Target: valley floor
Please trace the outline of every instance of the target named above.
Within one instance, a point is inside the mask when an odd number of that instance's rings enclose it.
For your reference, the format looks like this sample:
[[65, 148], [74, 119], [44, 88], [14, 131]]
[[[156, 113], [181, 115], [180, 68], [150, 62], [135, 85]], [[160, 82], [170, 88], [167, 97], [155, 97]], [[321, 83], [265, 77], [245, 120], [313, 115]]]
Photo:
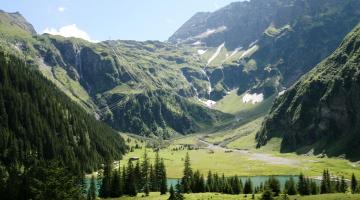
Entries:
[[[244, 200], [248, 199], [248, 200], [252, 199], [252, 195], [249, 195], [245, 196], [244, 194], [238, 195], [230, 195], [215, 193], [199, 193], [195, 194], [185, 194], [184, 196], [186, 200], [240, 200]], [[297, 195], [295, 196], [289, 196], [290, 200], [325, 200], [323, 199], [330, 200], [360, 200], [360, 195], [346, 194], [324, 194], [324, 195], [302, 196]], [[115, 199], [111, 199], [114, 200], [141, 200], [167, 200], [169, 196], [169, 194], [165, 195], [161, 195], [158, 193], [149, 193], [151, 194], [147, 197], [143, 197], [141, 193], [136, 197], [123, 197]], [[262, 195], [255, 195], [255, 199], [260, 199]], [[275, 199], [283, 199], [283, 197], [279, 197]]]
[[[190, 152], [189, 153], [193, 170], [200, 170], [201, 173], [206, 174], [210, 170], [228, 176], [236, 175], [243, 176], [289, 175], [297, 175], [301, 172], [308, 176], [315, 178], [319, 177], [324, 169], [329, 169], [332, 175], [341, 176], [345, 176], [348, 180], [353, 172], [356, 176], [360, 176], [360, 167], [358, 163], [352, 163], [347, 160], [338, 158], [322, 158], [312, 155], [297, 155], [293, 153], [285, 154], [279, 153], [279, 146], [281, 141], [277, 139], [272, 140], [266, 147], [256, 150], [254, 138], [256, 131], [256, 123], [260, 123], [262, 119], [258, 119], [229, 132], [223, 131], [209, 135], [203, 134], [196, 134], [176, 139], [172, 141], [163, 141], [164, 148], [160, 149], [159, 154], [164, 159], [167, 170], [168, 178], [179, 178], [182, 176], [183, 162], [186, 152]], [[126, 161], [132, 157], [142, 157], [146, 140], [141, 141], [130, 137], [132, 147], [141, 146], [141, 148], [136, 149], [124, 156], [123, 161], [119, 161], [121, 165], [126, 164]], [[147, 151], [151, 160], [155, 158], [155, 153], [150, 147]]]

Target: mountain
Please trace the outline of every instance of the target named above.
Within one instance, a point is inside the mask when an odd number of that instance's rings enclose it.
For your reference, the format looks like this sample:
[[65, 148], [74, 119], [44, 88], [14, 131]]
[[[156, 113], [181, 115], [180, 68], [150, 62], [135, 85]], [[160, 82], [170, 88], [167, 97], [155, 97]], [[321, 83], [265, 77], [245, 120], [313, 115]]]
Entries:
[[358, 22], [360, 15], [360, 3], [356, 0], [314, 0], [254, 0], [247, 2], [239, 2], [233, 3], [213, 13], [199, 13], [191, 19], [170, 38], [170, 42], [148, 41], [147, 42], [114, 40], [95, 43], [75, 38], [67, 38], [45, 34], [41, 35], [35, 34], [27, 28], [15, 24], [28, 24], [25, 19], [18, 17], [18, 23], [11, 22], [13, 14], [2, 12], [0, 16], [0, 22], [7, 30], [0, 29], [0, 48], [26, 60], [28, 64], [39, 66], [38, 70], [73, 100], [98, 119], [105, 122], [117, 130], [151, 137], [161, 136], [167, 138], [174, 135], [198, 132], [221, 125], [225, 121], [236, 118], [235, 114], [227, 114], [220, 111], [214, 105], [236, 90], [236, 96], [244, 102], [252, 103], [245, 98], [255, 98], [257, 102], [271, 99], [287, 88], [333, 51], [340, 44], [341, 40]]
[[13, 167], [21, 171], [23, 166], [31, 165], [35, 160], [40, 161], [45, 161], [56, 160], [71, 170], [76, 174], [93, 171], [99, 168], [106, 158], [110, 157], [116, 159], [120, 159], [127, 149], [124, 141], [119, 134], [87, 113], [65, 95], [53, 84], [45, 78], [37, 71], [26, 65], [23, 60], [4, 52], [0, 52], [0, 130], [1, 134], [0, 141], [0, 166]]
[[[207, 96], [208, 81], [200, 66], [202, 61], [196, 55], [196, 50], [186, 47], [178, 47], [170, 44], [154, 41], [141, 42], [131, 41], [106, 41], [98, 43], [93, 43], [75, 38], [67, 38], [45, 34], [41, 35], [35, 35], [23, 29], [22, 34], [9, 34], [5, 32], [18, 32], [19, 27], [10, 22], [13, 14], [1, 13], [0, 18], [7, 31], [0, 30], [0, 45], [4, 50], [25, 59], [27, 63], [36, 66], [42, 73], [65, 93], [90, 113], [118, 130], [148, 136], [158, 136], [169, 137], [175, 134], [188, 134], [212, 126], [222, 119], [226, 119], [230, 116], [207, 108], [199, 99]], [[25, 21], [22, 17], [20, 21]]]
[[347, 158], [354, 159], [359, 159], [360, 143], [360, 114], [360, 64], [360, 26], [357, 26], [352, 32], [348, 34], [336, 51], [323, 61], [307, 74], [302, 77], [297, 83], [276, 100], [260, 131], [257, 135], [258, 146], [265, 145], [271, 138], [278, 137], [282, 138], [281, 149], [282, 152], [290, 152], [295, 151], [300, 153], [304, 153], [312, 151], [316, 154], [324, 153], [331, 156], [346, 155]]
[[[218, 87], [213, 92], [214, 100], [223, 97], [228, 88], [238, 88], [240, 94], [248, 90], [252, 93], [263, 93], [265, 98], [282, 91], [291, 85], [318, 63], [332, 53], [344, 37], [358, 23], [360, 16], [360, 2], [355, 0], [252, 0], [233, 3], [212, 13], [197, 13], [169, 38], [170, 43], [187, 44], [201, 48], [205, 55], [210, 52], [215, 52], [211, 49], [220, 48], [221, 52], [216, 58], [207, 63], [209, 75], [212, 85]], [[222, 71], [232, 70], [230, 75], [226, 74], [223, 78]], [[230, 81], [235, 79], [237, 82]]]

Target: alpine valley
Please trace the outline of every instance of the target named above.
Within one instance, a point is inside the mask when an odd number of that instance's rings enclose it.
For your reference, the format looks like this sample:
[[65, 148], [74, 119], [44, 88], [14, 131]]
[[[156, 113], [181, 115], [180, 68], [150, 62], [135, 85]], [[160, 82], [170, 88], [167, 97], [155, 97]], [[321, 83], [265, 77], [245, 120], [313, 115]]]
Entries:
[[360, 0], [250, 0], [232, 3], [214, 12], [199, 12], [189, 19], [166, 41], [136, 41], [124, 40], [88, 41], [79, 38], [37, 33], [32, 25], [19, 12], [11, 13], [0, 10], [0, 199], [94, 199], [98, 198], [145, 199], [360, 199], [360, 188], [356, 179], [360, 174]]

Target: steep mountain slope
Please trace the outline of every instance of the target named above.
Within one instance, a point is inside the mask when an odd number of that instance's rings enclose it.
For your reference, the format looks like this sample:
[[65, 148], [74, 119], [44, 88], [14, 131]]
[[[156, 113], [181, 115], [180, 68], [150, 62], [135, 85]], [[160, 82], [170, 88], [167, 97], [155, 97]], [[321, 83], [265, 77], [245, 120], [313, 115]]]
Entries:
[[239, 95], [249, 89], [253, 92], [262, 92], [266, 98], [274, 93], [280, 92], [290, 86], [300, 77], [335, 50], [347, 33], [358, 23], [360, 16], [360, 2], [355, 0], [252, 0], [233, 3], [213, 13], [198, 13], [181, 27], [168, 41], [175, 43], [188, 44], [201, 48], [205, 60], [215, 49], [223, 46], [221, 53], [209, 62], [207, 70], [213, 87], [212, 98], [218, 99], [225, 95], [228, 88], [239, 88]]
[[[0, 17], [7, 31], [0, 30], [1, 35], [0, 46], [4, 49], [26, 59], [29, 64], [35, 64], [39, 66], [39, 70], [69, 96], [98, 118], [106, 122], [116, 129], [148, 136], [154, 135], [168, 137], [176, 133], [187, 134], [214, 125], [220, 120], [229, 117], [221, 112], [211, 110], [203, 106], [199, 98], [204, 98], [207, 94], [208, 82], [200, 67], [202, 62], [196, 54], [196, 50], [186, 47], [178, 47], [174, 45], [153, 41], [142, 42], [128, 41], [106, 41], [98, 43], [92, 43], [79, 39], [48, 35], [35, 35], [24, 30], [22, 34], [5, 34], [11, 31], [17, 32], [18, 26], [13, 26], [13, 23], [8, 23], [13, 14], [2, 12]], [[189, 74], [194, 75], [191, 79]]]
[[265, 145], [267, 141], [274, 137], [282, 137], [281, 152], [297, 151], [304, 154], [312, 149], [318, 154], [323, 152], [329, 155], [337, 155], [346, 154], [346, 157], [353, 159], [359, 159], [360, 143], [360, 115], [360, 103], [359, 105], [360, 94], [360, 26], [358, 26], [348, 35], [336, 51], [307, 74], [288, 91], [277, 99], [268, 116], [262, 126], [261, 130], [257, 135], [258, 146]]
[[31, 70], [24, 64], [23, 60], [17, 58], [11, 55], [0, 52], [0, 131], [1, 135], [0, 140], [0, 164], [10, 167], [11, 166], [20, 167], [24, 165], [29, 164], [35, 160], [58, 160], [65, 166], [77, 173], [94, 170], [101, 166], [105, 158], [110, 157], [116, 159], [120, 159], [127, 147], [119, 134], [87, 113], [56, 88], [57, 87], [47, 80], [37, 71]]
[[[249, 2], [234, 3], [213, 13], [199, 14], [174, 35], [188, 35], [175, 44], [153, 41], [140, 42], [134, 41], [108, 41], [93, 43], [78, 39], [47, 35], [38, 35], [26, 28], [22, 31], [18, 31], [25, 20], [18, 13], [12, 14], [1, 12], [0, 19], [7, 31], [0, 29], [0, 46], [26, 60], [30, 64], [36, 64], [41, 72], [77, 103], [101, 120], [106, 122], [118, 130], [149, 136], [168, 136], [195, 132], [220, 124], [225, 118], [234, 117], [215, 110], [215, 104], [236, 89], [236, 99], [241, 98], [244, 103], [256, 103], [267, 100], [281, 92], [333, 51], [347, 32], [353, 28], [360, 17], [360, 2], [356, 0], [314, 0], [253, 0]], [[13, 19], [14, 14], [20, 23], [8, 23]], [[22, 34], [9, 34], [13, 32]]]

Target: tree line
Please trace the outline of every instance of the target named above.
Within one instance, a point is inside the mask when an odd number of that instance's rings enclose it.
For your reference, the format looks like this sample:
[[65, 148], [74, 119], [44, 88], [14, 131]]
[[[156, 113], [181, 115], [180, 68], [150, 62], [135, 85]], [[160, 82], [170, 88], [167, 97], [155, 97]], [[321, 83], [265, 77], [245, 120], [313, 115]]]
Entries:
[[301, 173], [298, 177], [298, 182], [291, 176], [285, 183], [284, 190], [281, 190], [280, 182], [276, 177], [271, 176], [263, 183], [254, 187], [250, 178], [247, 178], [243, 184], [242, 181], [238, 176], [226, 177], [224, 175], [220, 176], [216, 173], [208, 172], [206, 179], [198, 170], [193, 172], [188, 152], [185, 156], [183, 176], [180, 182], [180, 193], [195, 193], [212, 192], [228, 194], [254, 194], [258, 194], [262, 193], [262, 199], [272, 199], [272, 197], [282, 194], [287, 195], [294, 195], [298, 194], [303, 195], [311, 195], [331, 193], [344, 193], [348, 191], [352, 193], [360, 193], [360, 189], [355, 175], [353, 174], [350, 182], [345, 180], [344, 176], [333, 178], [331, 176], [329, 170], [324, 170], [322, 176], [320, 186], [314, 180], [307, 177]]
[[[103, 173], [99, 175], [100, 180], [99, 181], [100, 184], [99, 197], [103, 198], [116, 197], [120, 197], [124, 195], [132, 196], [136, 196], [139, 192], [143, 192], [147, 197], [150, 192], [160, 192], [161, 195], [166, 194], [168, 190], [167, 181], [166, 168], [164, 163], [164, 159], [160, 158], [158, 151], [156, 154], [154, 163], [150, 162], [146, 149], [142, 161], [137, 160], [135, 164], [133, 160], [129, 159], [126, 167], [125, 165], [121, 168], [119, 163], [118, 169], [113, 169], [113, 163], [110, 161], [107, 162], [104, 167]], [[95, 180], [96, 179], [92, 178], [89, 191], [88, 189], [88, 199], [92, 200], [97, 197], [92, 194], [95, 194]]]
[[[320, 184], [300, 173], [297, 177], [290, 177], [285, 183], [284, 188], [281, 188], [280, 180], [273, 176], [271, 176], [264, 182], [255, 187], [251, 179], [247, 177], [244, 181], [238, 176], [225, 177], [224, 174], [220, 175], [209, 171], [206, 176], [201, 174], [199, 170], [193, 171], [189, 154], [187, 152], [184, 161], [184, 166], [183, 175], [176, 185], [169, 186], [169, 200], [180, 200], [184, 199], [183, 193], [207, 193], [205, 192], [239, 195], [237, 194], [251, 195], [254, 199], [256, 194], [262, 194], [261, 199], [272, 199], [277, 196], [283, 195], [286, 197], [289, 195], [313, 195], [331, 193], [344, 193], [348, 192], [355, 193], [360, 193], [360, 189], [355, 175], [353, 173], [351, 181], [345, 180], [345, 178], [331, 177], [329, 170], [324, 170]], [[159, 157], [159, 152], [156, 152], [155, 161], [150, 163], [146, 150], [142, 161], [128, 161], [127, 166], [124, 165], [120, 171], [120, 164], [118, 169], [113, 169], [113, 163], [109, 161], [105, 166], [103, 171], [99, 177], [100, 188], [99, 192], [99, 196], [103, 198], [113, 197], [120, 197], [124, 195], [131, 196], [135, 196], [142, 191], [146, 197], [151, 192], [160, 192], [162, 195], [168, 192], [166, 169], [163, 159]], [[88, 200], [92, 200], [96, 198], [96, 188], [95, 179], [93, 176], [88, 193]]]

